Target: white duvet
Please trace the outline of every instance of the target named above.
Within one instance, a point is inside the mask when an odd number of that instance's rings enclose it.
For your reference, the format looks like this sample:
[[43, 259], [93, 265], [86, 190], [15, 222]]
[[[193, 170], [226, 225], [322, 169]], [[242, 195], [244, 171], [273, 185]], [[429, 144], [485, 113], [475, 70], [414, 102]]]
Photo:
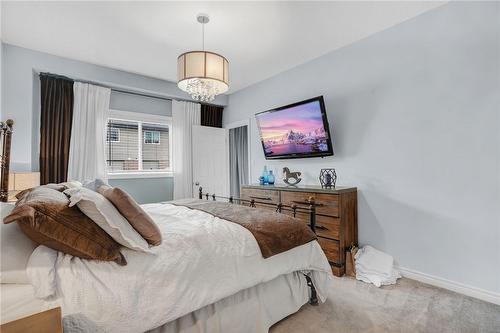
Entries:
[[28, 265], [29, 274], [35, 289], [40, 289], [42, 295], [55, 286], [55, 295], [50, 296], [51, 302], [62, 305], [64, 315], [81, 313], [108, 332], [144, 332], [162, 325], [200, 308], [258, 284], [272, 280], [278, 276], [296, 271], [309, 271], [321, 301], [325, 301], [327, 288], [332, 279], [331, 269], [318, 243], [314, 241], [264, 260], [256, 241], [250, 232], [237, 224], [220, 219], [203, 212], [167, 204], [150, 204], [142, 206], [157, 223], [162, 233], [163, 241], [161, 245], [152, 248], [152, 255], [123, 248], [122, 252], [128, 263], [125, 267], [114, 263], [92, 261], [58, 253], [52, 261], [56, 272], [50, 280], [46, 263], [49, 257], [41, 251], [35, 251]]

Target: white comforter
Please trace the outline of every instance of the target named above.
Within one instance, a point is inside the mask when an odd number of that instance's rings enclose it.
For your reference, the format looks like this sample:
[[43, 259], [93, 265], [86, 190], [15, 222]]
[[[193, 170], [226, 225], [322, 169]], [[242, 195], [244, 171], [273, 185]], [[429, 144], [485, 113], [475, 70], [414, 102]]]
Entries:
[[[325, 300], [327, 286], [332, 280], [331, 269], [318, 243], [314, 241], [264, 260], [257, 243], [248, 230], [236, 224], [212, 216], [203, 212], [167, 204], [150, 204], [142, 206], [157, 223], [162, 233], [163, 241], [161, 245], [153, 248], [153, 255], [125, 249], [121, 250], [129, 263], [124, 267], [114, 263], [90, 261], [59, 253], [54, 260], [56, 293], [50, 298], [58, 304], [62, 304], [64, 315], [81, 313], [109, 332], [142, 332], [152, 329], [242, 290], [273, 279], [280, 275], [302, 270], [310, 272], [321, 302]], [[47, 281], [47, 267], [41, 268], [44, 257], [37, 258], [36, 250], [28, 266], [35, 289], [47, 290], [54, 281]]]

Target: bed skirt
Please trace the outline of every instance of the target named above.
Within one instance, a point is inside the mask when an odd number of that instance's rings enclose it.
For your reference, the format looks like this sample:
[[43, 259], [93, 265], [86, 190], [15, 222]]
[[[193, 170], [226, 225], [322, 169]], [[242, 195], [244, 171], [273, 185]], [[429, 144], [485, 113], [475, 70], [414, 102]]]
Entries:
[[303, 274], [298, 272], [280, 276], [270, 281], [245, 290], [193, 312], [153, 330], [147, 333], [211, 333], [215, 332], [224, 333], [266, 333], [273, 324], [298, 311], [304, 304], [308, 303], [310, 290]]

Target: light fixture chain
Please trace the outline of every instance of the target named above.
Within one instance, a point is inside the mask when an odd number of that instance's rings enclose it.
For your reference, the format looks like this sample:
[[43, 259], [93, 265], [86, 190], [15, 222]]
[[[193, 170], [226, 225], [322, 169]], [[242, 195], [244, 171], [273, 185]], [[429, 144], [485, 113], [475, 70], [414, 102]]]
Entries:
[[205, 23], [202, 23], [202, 51], [205, 51], [204, 34], [206, 33], [204, 33], [205, 27]]

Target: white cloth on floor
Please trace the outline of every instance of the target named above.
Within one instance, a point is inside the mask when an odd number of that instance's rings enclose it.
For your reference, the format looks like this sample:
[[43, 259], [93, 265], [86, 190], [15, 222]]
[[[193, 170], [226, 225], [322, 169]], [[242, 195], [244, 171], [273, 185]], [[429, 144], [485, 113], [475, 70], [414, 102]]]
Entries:
[[375, 286], [379, 287], [383, 285], [395, 284], [397, 279], [401, 277], [401, 276], [398, 270], [394, 268], [394, 261], [393, 257], [372, 247], [368, 245], [358, 250], [355, 256], [356, 275], [356, 279], [369, 283], [373, 283]]

